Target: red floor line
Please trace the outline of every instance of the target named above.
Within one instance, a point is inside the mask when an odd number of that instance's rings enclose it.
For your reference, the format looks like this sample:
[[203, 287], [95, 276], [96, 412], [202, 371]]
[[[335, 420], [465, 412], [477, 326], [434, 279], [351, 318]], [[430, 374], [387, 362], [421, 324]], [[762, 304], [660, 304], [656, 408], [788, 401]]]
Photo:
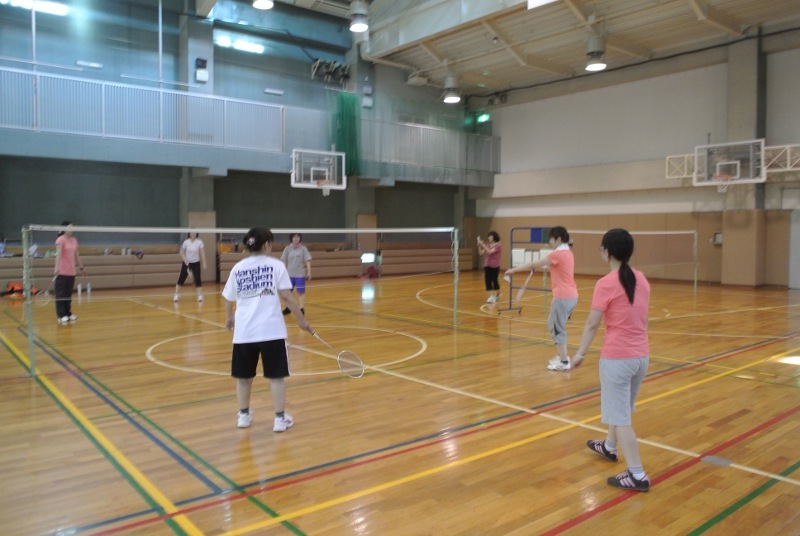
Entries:
[[[139, 521], [95, 534], [110, 534], [159, 522], [169, 517], [183, 513], [191, 513], [222, 504], [248, 498], [263, 492], [275, 490], [365, 465], [395, 457], [455, 439], [464, 437], [538, 415], [538, 414], [564, 408], [590, 400], [599, 398], [599, 392], [549, 407], [545, 410], [527, 413], [486, 426], [444, 437], [434, 440], [366, 459], [320, 471], [316, 471], [310, 474], [265, 486], [243, 493], [210, 501], [184, 509], [170, 515], [163, 515]], [[651, 381], [684, 371], [700, 367], [707, 363], [725, 359], [778, 342], [778, 340], [773, 340], [751, 347], [722, 355], [705, 362], [678, 368], [672, 371], [652, 377], [644, 381]], [[597, 514], [596, 509], [581, 515], [588, 519]], [[626, 494], [614, 503], [609, 505], [606, 509], [628, 498]], [[628, 492], [634, 494], [637, 492]]]
[[[444, 437], [374, 457], [306, 475], [265, 486], [229, 497], [225, 497], [180, 510], [174, 514], [181, 513], [190, 513], [241, 499], [245, 499], [266, 491], [275, 490], [333, 474], [364, 465], [395, 457], [438, 444], [444, 441], [450, 441], [456, 438], [465, 437], [479, 432], [538, 415], [545, 411], [538, 411], [531, 413], [527, 413], [486, 426]], [[653, 381], [676, 373], [694, 369], [702, 366], [707, 363], [723, 360], [751, 350], [779, 342], [774, 340], [762, 343], [755, 346], [718, 356], [708, 361], [678, 368], [672, 371], [652, 377], [644, 381]], [[110, 534], [163, 521], [169, 514], [146, 519], [96, 534]], [[599, 513], [599, 508], [605, 510], [629, 498], [628, 493], [604, 505], [585, 513], [574, 519], [588, 519]], [[598, 398], [601, 394], [595, 393], [547, 408], [547, 412], [563, 408]], [[668, 478], [662, 475], [661, 479]]]
[[[719, 445], [698, 456], [676, 466], [652, 480], [653, 487], [699, 463], [704, 456], [712, 455], [744, 440], [800, 411], [800, 405], [778, 415], [754, 428]], [[641, 493], [642, 492], [628, 491], [619, 496], [588, 511], [546, 532], [541, 536], [552, 536], [560, 534], [605, 511]]]

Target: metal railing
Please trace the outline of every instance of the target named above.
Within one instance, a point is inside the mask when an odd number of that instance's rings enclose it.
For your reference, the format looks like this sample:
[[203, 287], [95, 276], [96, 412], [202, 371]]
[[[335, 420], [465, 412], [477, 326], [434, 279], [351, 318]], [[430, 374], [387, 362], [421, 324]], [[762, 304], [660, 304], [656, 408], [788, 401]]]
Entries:
[[422, 125], [382, 122], [370, 120], [361, 120], [361, 159], [400, 164], [409, 164], [427, 167], [492, 172], [499, 172], [500, 142], [499, 138], [484, 136]]
[[283, 152], [283, 107], [273, 105], [165, 89], [159, 89], [4, 68], [0, 72], [0, 127], [59, 133], [160, 142], [167, 142], [274, 152]]
[[[293, 146], [326, 149], [330, 146], [327, 112], [274, 105], [166, 89], [151, 88], [8, 68], [0, 69], [0, 128], [160, 142], [164, 142], [281, 153], [290, 151]], [[421, 125], [365, 120], [361, 121], [361, 158], [365, 160], [455, 170], [498, 172], [500, 139]]]

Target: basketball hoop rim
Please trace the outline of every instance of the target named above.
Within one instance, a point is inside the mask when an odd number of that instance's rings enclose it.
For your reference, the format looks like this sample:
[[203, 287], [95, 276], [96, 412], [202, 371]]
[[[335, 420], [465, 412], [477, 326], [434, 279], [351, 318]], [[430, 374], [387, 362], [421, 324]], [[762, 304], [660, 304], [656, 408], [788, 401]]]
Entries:
[[729, 174], [721, 174], [717, 175], [712, 175], [710, 182], [716, 186], [719, 193], [723, 193], [727, 191], [728, 187], [734, 180], [733, 176]]
[[331, 186], [336, 184], [336, 180], [326, 179], [319, 179], [314, 181], [318, 188], [322, 190], [323, 197], [329, 197], [331, 190]]

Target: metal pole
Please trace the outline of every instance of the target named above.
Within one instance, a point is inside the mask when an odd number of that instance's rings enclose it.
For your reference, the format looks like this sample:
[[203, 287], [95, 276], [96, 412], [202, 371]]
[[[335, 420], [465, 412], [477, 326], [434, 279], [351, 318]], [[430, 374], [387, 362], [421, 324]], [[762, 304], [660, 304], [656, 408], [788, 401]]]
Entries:
[[35, 365], [35, 329], [33, 317], [31, 286], [32, 288], [31, 273], [31, 262], [29, 254], [29, 249], [31, 244], [30, 235], [30, 230], [26, 227], [22, 227], [22, 234], [23, 264], [23, 282], [25, 302], [25, 309], [27, 321], [27, 329], [30, 364], [30, 368], [29, 372], [32, 378], [36, 376]]
[[164, 142], [164, 106], [163, 102], [164, 98], [163, 89], [163, 17], [162, 0], [159, 0], [158, 5], [158, 72], [159, 94], [159, 141]]
[[698, 284], [698, 233], [696, 229], [694, 232], [693, 256], [694, 258], [694, 277], [693, 288], [695, 302], [697, 298]]
[[458, 228], [454, 228], [452, 234], [452, 243], [454, 259], [453, 265], [454, 267], [454, 291], [453, 298], [453, 324], [454, 326], [458, 324], [458, 297], [459, 271], [459, 261], [458, 248], [459, 244], [458, 233]]
[[163, 87], [162, 80], [163, 82], [163, 4], [162, 0], [159, 0], [158, 5], [158, 56], [159, 88]]

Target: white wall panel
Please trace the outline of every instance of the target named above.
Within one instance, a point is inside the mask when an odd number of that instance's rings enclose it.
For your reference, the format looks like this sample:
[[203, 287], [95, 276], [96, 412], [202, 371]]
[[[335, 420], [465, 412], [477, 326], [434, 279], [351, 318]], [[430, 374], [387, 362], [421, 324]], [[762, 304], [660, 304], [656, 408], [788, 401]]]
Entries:
[[726, 141], [727, 68], [724, 64], [573, 94], [498, 109], [493, 115], [494, 133], [502, 138], [501, 173], [512, 173], [525, 171], [664, 158], [669, 154], [692, 153], [695, 146], [707, 143], [709, 135], [712, 143]]
[[691, 188], [689, 192], [677, 190], [655, 192], [651, 191], [605, 194], [594, 194], [590, 196], [523, 197], [512, 199], [476, 199], [476, 212], [478, 217], [496, 218], [545, 216], [663, 213], [675, 213], [721, 211], [725, 208], [725, 196], [717, 192], [716, 188]]
[[767, 86], [767, 135], [766, 140], [768, 146], [800, 144], [800, 106], [798, 106], [798, 92], [800, 92], [800, 48], [768, 55], [767, 66], [768, 81]]

